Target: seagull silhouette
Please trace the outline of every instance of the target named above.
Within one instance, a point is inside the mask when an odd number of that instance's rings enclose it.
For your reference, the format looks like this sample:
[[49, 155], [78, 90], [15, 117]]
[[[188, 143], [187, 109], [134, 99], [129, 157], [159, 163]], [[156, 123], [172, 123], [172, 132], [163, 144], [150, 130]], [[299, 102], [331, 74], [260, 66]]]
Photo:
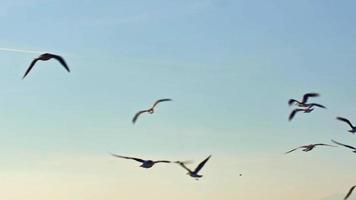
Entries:
[[120, 158], [135, 160], [136, 161], [142, 163], [140, 166], [140, 167], [145, 168], [150, 168], [157, 163], [171, 163], [171, 161], [165, 160], [159, 160], [155, 161], [151, 160], [145, 160], [138, 158], [132, 157], [128, 157], [115, 154], [111, 154], [112, 156]]
[[348, 119], [341, 117], [337, 117], [336, 119], [344, 122], [348, 124], [351, 128], [351, 130], [349, 130], [349, 132], [355, 134], [356, 130], [356, 127], [354, 126], [353, 125]]
[[201, 162], [195, 169], [194, 171], [190, 170], [189, 168], [185, 166], [185, 163], [178, 161], [174, 162], [177, 163], [182, 167], [188, 171], [187, 174], [196, 179], [197, 180], [202, 177], [204, 176], [202, 175], [197, 174], [199, 173], [199, 172], [210, 158], [211, 156], [210, 154], [206, 159]]
[[304, 94], [304, 95], [301, 101], [296, 100], [294, 99], [290, 99], [288, 102], [289, 106], [293, 105], [294, 104], [295, 104], [300, 107], [309, 107], [309, 105], [307, 103], [309, 97], [317, 97], [321, 96], [317, 93], [308, 93]]
[[289, 119], [290, 122], [294, 117], [297, 112], [303, 111], [305, 113], [309, 113], [313, 111], [315, 109], [307, 107], [305, 108], [298, 108], [293, 110], [290, 114], [288, 119]]
[[70, 70], [65, 61], [61, 56], [53, 54], [48, 53], [44, 53], [46, 54], [43, 54], [33, 60], [28, 68], [25, 73], [22, 79], [24, 79], [28, 74], [34, 66], [36, 62], [40, 60], [42, 61], [46, 61], [52, 59], [52, 58], [55, 59], [60, 62], [65, 69], [69, 72], [70, 72]]
[[349, 198], [356, 186], [356, 185], [355, 185], [351, 187], [348, 192], [344, 198], [344, 200], [347, 200]]
[[312, 150], [317, 146], [328, 146], [335, 147], [335, 146], [327, 144], [319, 143], [318, 144], [314, 144], [304, 145], [293, 149], [285, 153], [286, 154], [290, 153], [298, 149], [304, 148], [303, 149], [302, 151], [307, 152]]
[[345, 147], [353, 150], [353, 153], [356, 153], [356, 148], [352, 146], [344, 144], [341, 143], [334, 140], [331, 140], [332, 142], [341, 146], [344, 146]]
[[136, 113], [132, 120], [132, 123], [135, 123], [140, 115], [146, 112], [150, 114], [153, 114], [154, 112], [154, 108], [161, 102], [167, 101], [171, 101], [173, 100], [166, 98], [168, 99], [160, 99], [155, 102], [152, 107], [146, 110], [143, 110]]

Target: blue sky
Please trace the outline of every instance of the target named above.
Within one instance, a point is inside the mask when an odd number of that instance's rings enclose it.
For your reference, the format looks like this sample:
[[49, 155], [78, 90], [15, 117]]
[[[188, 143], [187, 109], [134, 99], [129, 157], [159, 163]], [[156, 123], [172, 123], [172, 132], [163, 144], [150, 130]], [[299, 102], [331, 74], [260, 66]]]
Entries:
[[[170, 195], [173, 199], [187, 198], [196, 199], [297, 199], [340, 199], [350, 186], [356, 184], [356, 179], [348, 176], [353, 172], [356, 161], [349, 150], [320, 148], [308, 153], [299, 152], [286, 156], [282, 153], [301, 144], [328, 142], [333, 139], [356, 146], [355, 137], [347, 133], [348, 127], [334, 119], [340, 115], [356, 122], [354, 86], [356, 18], [354, 11], [356, 3], [352, 1], [255, 1], [207, 0], [175, 1], [101, 1], [5, 0], [0, 8], [0, 67], [1, 108], [0, 123], [1, 156], [4, 163], [0, 168], [0, 184], [5, 190], [4, 198], [15, 200], [67, 199], [71, 200], [163, 198], [158, 194]], [[146, 158], [193, 159], [197, 163], [211, 153], [213, 156], [202, 173], [206, 176], [199, 183], [191, 179], [177, 166], [161, 166], [148, 170], [140, 169], [134, 163], [109, 157], [109, 152]], [[300, 98], [305, 92], [320, 92], [322, 96], [314, 100], [328, 106], [326, 110], [317, 110], [307, 115], [298, 115], [291, 124], [287, 119], [290, 109], [287, 104], [288, 98]], [[1, 48], [50, 52], [63, 55], [72, 71], [69, 75], [56, 61], [39, 62], [25, 81], [20, 79], [32, 59], [39, 54], [4, 51]], [[155, 114], [143, 116], [134, 127], [130, 121], [136, 111], [147, 107], [158, 98], [173, 98], [173, 102], [162, 103]], [[133, 192], [141, 188], [143, 193]], [[242, 171], [243, 177], [236, 176]]]

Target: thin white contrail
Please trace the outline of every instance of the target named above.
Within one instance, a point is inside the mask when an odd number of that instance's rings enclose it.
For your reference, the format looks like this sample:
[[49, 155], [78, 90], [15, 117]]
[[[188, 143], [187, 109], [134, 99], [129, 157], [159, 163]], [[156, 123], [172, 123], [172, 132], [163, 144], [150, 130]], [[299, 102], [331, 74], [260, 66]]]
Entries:
[[20, 49], [4, 48], [0, 48], [0, 51], [16, 52], [24, 53], [39, 54], [45, 53], [42, 51], [38, 51], [30, 50]]

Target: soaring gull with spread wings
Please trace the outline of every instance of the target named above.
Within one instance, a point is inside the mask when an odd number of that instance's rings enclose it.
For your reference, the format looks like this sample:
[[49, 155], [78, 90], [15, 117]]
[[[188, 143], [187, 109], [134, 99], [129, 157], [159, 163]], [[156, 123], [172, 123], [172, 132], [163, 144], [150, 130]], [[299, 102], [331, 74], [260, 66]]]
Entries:
[[285, 153], [287, 154], [292, 152], [298, 149], [302, 149], [300, 148], [304, 149], [301, 151], [307, 152], [312, 150], [317, 146], [328, 146], [335, 147], [335, 146], [327, 144], [319, 143], [315, 144], [304, 145], [296, 148], [295, 148]]
[[167, 99], [160, 99], [155, 102], [151, 108], [137, 112], [133, 118], [132, 121], [132, 123], [135, 123], [140, 115], [147, 112], [147, 113], [152, 114], [154, 113], [154, 110], [157, 105], [161, 102], [170, 101], [172, 101], [172, 99], [165, 98]]
[[37, 61], [41, 60], [42, 61], [46, 61], [52, 59], [54, 59], [60, 62], [63, 67], [69, 72], [70, 72], [70, 70], [64, 59], [61, 56], [49, 53], [45, 53], [41, 55], [33, 60], [28, 68], [25, 73], [22, 79], [24, 79], [28, 74], [34, 66], [35, 65]]
[[136, 161], [142, 163], [140, 166], [140, 167], [147, 168], [151, 168], [154, 164], [159, 163], [171, 163], [171, 161], [165, 160], [159, 160], [155, 161], [151, 160], [146, 160], [138, 158], [132, 157], [128, 157], [115, 154], [111, 154], [112, 156], [120, 158], [135, 160]]

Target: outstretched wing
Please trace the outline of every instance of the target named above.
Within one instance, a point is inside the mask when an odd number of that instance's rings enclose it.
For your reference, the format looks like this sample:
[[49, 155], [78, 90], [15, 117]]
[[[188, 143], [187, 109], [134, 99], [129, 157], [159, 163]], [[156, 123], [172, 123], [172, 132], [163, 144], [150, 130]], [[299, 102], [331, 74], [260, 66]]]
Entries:
[[69, 72], [70, 72], [70, 70], [64, 59], [60, 56], [58, 55], [51, 54], [52, 57], [61, 63], [64, 68]]
[[323, 105], [315, 103], [311, 103], [310, 106], [310, 108], [314, 106], [322, 108], [327, 108]]
[[203, 167], [210, 158], [212, 156], [210, 155], [198, 165], [194, 171], [194, 173], [196, 173], [197, 174]]
[[290, 106], [299, 101], [296, 101], [298, 100], [293, 99], [289, 99], [288, 104]]
[[184, 162], [176, 161], [177, 162], [174, 162], [178, 164], [190, 173], [192, 173], [192, 171], [187, 167], [186, 167]]
[[348, 119], [341, 117], [337, 117], [336, 119], [344, 122], [348, 124], [350, 124], [348, 125], [352, 128], [354, 128], [352, 124]]
[[304, 109], [294, 109], [290, 114], [288, 119], [289, 119], [290, 122], [294, 117], [296, 113], [300, 111], [304, 111]]
[[153, 108], [155, 108], [156, 105], [161, 102], [168, 101], [172, 101], [172, 99], [171, 99], [165, 98], [167, 99], [160, 99], [155, 102], [152, 107]]
[[343, 146], [351, 149], [356, 150], [356, 148], [352, 146], [344, 144], [341, 143], [334, 140], [331, 140], [332, 142], [341, 146]]
[[349, 191], [344, 198], [344, 200], [347, 200], [349, 198], [356, 186], [356, 185], [355, 185], [351, 187]]
[[321, 96], [317, 93], [307, 93], [303, 96], [302, 103], [307, 103], [308, 98], [311, 97], [316, 97]]
[[132, 123], [135, 123], [140, 115], [143, 113], [148, 112], [148, 110], [142, 110], [144, 111], [140, 111], [136, 113], [132, 120]]
[[287, 152], [284, 153], [286, 154], [290, 153], [298, 149], [303, 148], [303, 146], [302, 146], [295, 148]]
[[159, 161], [154, 161], [154, 163], [171, 163], [171, 161], [163, 160], [157, 160]]
[[127, 159], [131, 159], [142, 163], [143, 162], [145, 161], [142, 159], [137, 158], [133, 157], [128, 157], [115, 154], [110, 154], [115, 157]]
[[314, 144], [314, 146], [324, 146], [337, 147], [332, 145], [321, 143], [317, 143], [319, 144]]
[[35, 64], [39, 59], [37, 58], [33, 60], [28, 68], [25, 73], [22, 79], [24, 79], [31, 70]]

